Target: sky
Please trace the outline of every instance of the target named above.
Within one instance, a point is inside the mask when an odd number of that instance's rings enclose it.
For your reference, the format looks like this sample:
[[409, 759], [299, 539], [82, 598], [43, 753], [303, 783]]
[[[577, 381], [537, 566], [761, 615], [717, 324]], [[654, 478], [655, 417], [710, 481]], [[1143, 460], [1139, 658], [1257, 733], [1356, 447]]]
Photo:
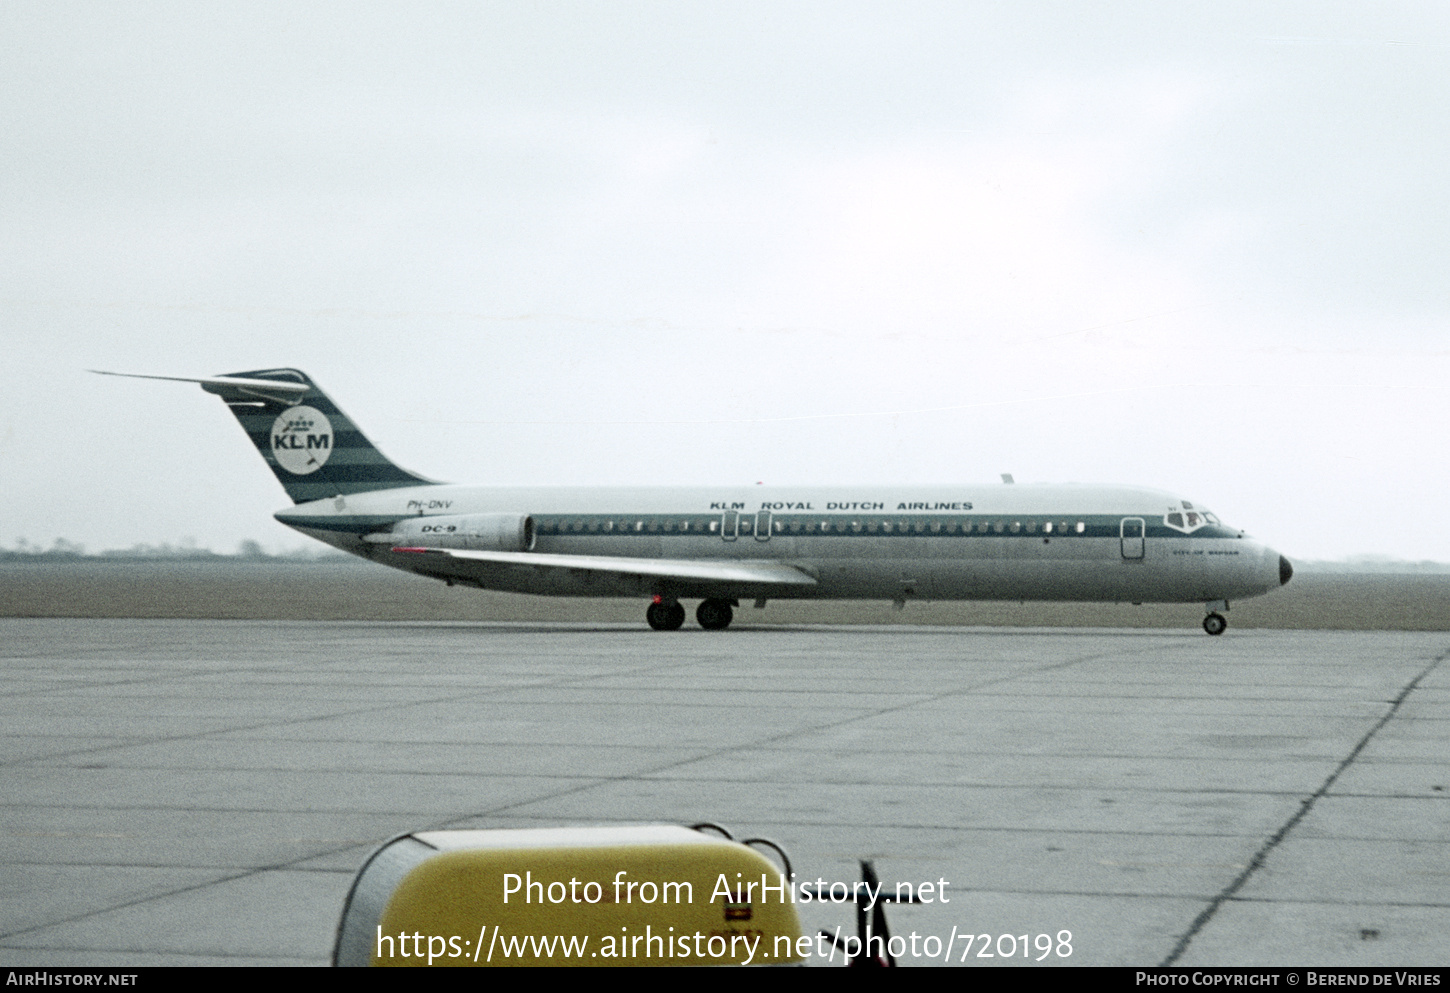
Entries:
[[93, 550], [189, 540], [224, 552], [251, 538], [278, 552], [308, 543], [270, 517], [290, 502], [220, 402], [192, 385], [96, 377], [87, 368], [189, 376], [293, 365], [311, 374], [394, 461], [438, 480], [497, 485], [996, 484], [998, 480], [1144, 485], [1187, 497], [1295, 559], [1368, 554], [1450, 561], [1446, 428], [1450, 418], [1450, 8], [1435, 3], [710, 3], [81, 3], [9, 1], [0, 8], [0, 369], [0, 546], [65, 538]]

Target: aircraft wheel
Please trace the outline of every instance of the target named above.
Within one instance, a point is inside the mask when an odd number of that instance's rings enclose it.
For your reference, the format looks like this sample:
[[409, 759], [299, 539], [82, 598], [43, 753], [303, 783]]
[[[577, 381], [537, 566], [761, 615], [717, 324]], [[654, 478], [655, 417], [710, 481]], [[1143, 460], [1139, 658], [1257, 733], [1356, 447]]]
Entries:
[[1209, 635], [1214, 636], [1221, 635], [1227, 627], [1227, 621], [1223, 616], [1217, 613], [1210, 613], [1204, 618], [1203, 625], [1204, 629]]
[[677, 630], [683, 625], [686, 615], [684, 607], [677, 602], [671, 603], [660, 602], [651, 604], [647, 610], [646, 617], [648, 624], [655, 630]]
[[707, 599], [700, 604], [696, 612], [696, 619], [702, 628], [708, 630], [722, 630], [728, 627], [733, 619], [733, 611], [728, 601], [716, 599]]

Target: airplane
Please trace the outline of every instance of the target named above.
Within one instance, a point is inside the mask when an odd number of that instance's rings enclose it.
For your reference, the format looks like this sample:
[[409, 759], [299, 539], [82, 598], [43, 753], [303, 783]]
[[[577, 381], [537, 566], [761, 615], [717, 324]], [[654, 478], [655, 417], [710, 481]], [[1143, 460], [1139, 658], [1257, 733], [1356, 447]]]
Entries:
[[153, 376], [92, 370], [101, 374], [196, 383], [225, 401], [295, 504], [273, 516], [291, 528], [351, 554], [454, 585], [539, 595], [649, 598], [645, 619], [654, 630], [678, 630], [687, 618], [682, 600], [699, 599], [695, 620], [707, 631], [727, 628], [742, 600], [762, 608], [769, 599], [882, 599], [900, 609], [910, 600], [1010, 600], [1205, 604], [1204, 631], [1222, 635], [1230, 600], [1259, 595], [1288, 583], [1294, 572], [1290, 560], [1224, 523], [1204, 507], [1174, 494], [1143, 488], [1016, 484], [1005, 474], [1001, 485], [659, 488], [559, 488], [481, 487], [440, 483], [402, 468], [386, 458], [311, 378], [295, 368], [273, 368], [206, 377]]

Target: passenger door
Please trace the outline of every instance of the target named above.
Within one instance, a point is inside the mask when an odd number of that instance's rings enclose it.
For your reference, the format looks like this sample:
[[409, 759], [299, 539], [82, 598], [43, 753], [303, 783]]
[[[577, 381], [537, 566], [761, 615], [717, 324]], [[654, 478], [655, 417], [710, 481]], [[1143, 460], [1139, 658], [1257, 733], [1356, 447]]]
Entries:
[[1144, 553], [1145, 519], [1137, 517], [1130, 517], [1121, 519], [1120, 530], [1121, 556], [1124, 560], [1143, 560]]

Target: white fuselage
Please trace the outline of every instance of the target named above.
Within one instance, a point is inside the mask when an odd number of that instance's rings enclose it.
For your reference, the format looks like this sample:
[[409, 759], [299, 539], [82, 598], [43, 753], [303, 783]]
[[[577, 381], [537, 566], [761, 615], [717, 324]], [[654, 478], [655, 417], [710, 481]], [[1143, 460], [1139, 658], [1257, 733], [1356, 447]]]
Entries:
[[[303, 503], [275, 515], [280, 521], [329, 544], [392, 566], [443, 579], [493, 589], [549, 595], [756, 598], [828, 598], [952, 600], [987, 599], [1134, 602], [1215, 602], [1262, 594], [1287, 581], [1288, 564], [1275, 552], [1171, 494], [1147, 489], [1022, 484], [997, 486], [660, 488], [499, 488], [435, 485], [380, 490]], [[712, 579], [661, 579], [657, 576], [531, 567], [523, 555], [508, 563], [440, 561], [395, 551], [387, 538], [402, 521], [488, 514], [529, 516], [533, 537], [528, 552], [543, 555], [787, 563], [815, 580], [812, 585], [789, 587]]]

